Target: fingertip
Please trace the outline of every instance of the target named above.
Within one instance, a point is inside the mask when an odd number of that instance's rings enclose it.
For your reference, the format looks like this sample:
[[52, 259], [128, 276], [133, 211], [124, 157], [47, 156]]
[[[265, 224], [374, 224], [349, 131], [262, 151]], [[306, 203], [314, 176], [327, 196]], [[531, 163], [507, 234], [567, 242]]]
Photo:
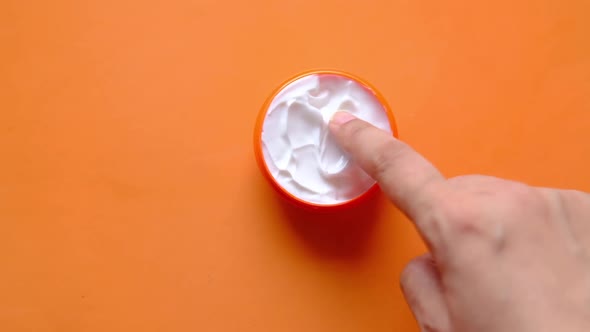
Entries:
[[333, 127], [338, 127], [344, 124], [353, 120], [358, 119], [353, 115], [345, 111], [337, 111], [332, 117], [330, 121], [330, 125]]

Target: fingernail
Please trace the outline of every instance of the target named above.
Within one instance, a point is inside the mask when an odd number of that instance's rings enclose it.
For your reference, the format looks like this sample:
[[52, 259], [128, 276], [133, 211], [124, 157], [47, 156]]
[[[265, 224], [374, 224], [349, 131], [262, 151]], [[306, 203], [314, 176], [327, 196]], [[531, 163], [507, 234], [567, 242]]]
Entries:
[[357, 119], [353, 115], [347, 112], [343, 111], [337, 111], [333, 116], [331, 120], [331, 123], [338, 125], [342, 125], [348, 122]]

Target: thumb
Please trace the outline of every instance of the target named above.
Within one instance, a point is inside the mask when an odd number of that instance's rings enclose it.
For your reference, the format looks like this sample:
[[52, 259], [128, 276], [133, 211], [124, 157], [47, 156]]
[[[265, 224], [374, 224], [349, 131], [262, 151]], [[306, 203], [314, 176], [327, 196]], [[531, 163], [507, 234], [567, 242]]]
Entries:
[[407, 265], [403, 271], [400, 279], [401, 287], [407, 302], [415, 317], [422, 332], [436, 331], [439, 332], [451, 332], [451, 329], [448, 310], [446, 302], [444, 298], [440, 276], [438, 271], [431, 256], [427, 254], [414, 259]]

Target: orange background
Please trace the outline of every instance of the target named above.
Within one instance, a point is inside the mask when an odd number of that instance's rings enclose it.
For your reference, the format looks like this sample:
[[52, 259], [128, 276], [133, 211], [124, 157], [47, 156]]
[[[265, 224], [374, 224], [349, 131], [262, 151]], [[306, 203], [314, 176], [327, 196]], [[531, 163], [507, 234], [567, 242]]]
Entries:
[[590, 1], [499, 1], [313, 0], [259, 0], [226, 2], [215, 0], [68, 0], [48, 1], [2, 0], [0, 10], [0, 331], [418, 331], [397, 286], [402, 265], [425, 249], [409, 223], [381, 197], [351, 213], [329, 217], [310, 215], [283, 205], [255, 167], [251, 135], [258, 110], [270, 92], [285, 79], [301, 71], [321, 67], [350, 71], [370, 81], [386, 96], [395, 113], [401, 137], [434, 162], [445, 174], [484, 173], [545, 185], [590, 190]]

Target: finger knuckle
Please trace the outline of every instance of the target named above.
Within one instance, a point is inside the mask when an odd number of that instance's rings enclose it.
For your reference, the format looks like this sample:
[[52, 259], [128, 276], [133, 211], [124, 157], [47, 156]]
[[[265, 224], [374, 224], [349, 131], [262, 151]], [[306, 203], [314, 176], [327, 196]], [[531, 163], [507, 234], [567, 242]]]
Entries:
[[484, 228], [482, 224], [481, 219], [477, 213], [475, 213], [473, 209], [467, 208], [468, 209], [463, 209], [460, 213], [456, 212], [451, 214], [452, 222], [451, 224], [455, 226], [456, 233], [463, 235], [478, 236], [482, 236], [484, 233]]
[[432, 219], [430, 223], [434, 225], [445, 226], [446, 232], [443, 229], [442, 232], [447, 233], [449, 238], [464, 237], [468, 236], [473, 237], [482, 237], [486, 233], [483, 225], [481, 213], [476, 206], [469, 204], [464, 204], [460, 203], [461, 199], [453, 202], [446, 202], [436, 205], [433, 210]]

